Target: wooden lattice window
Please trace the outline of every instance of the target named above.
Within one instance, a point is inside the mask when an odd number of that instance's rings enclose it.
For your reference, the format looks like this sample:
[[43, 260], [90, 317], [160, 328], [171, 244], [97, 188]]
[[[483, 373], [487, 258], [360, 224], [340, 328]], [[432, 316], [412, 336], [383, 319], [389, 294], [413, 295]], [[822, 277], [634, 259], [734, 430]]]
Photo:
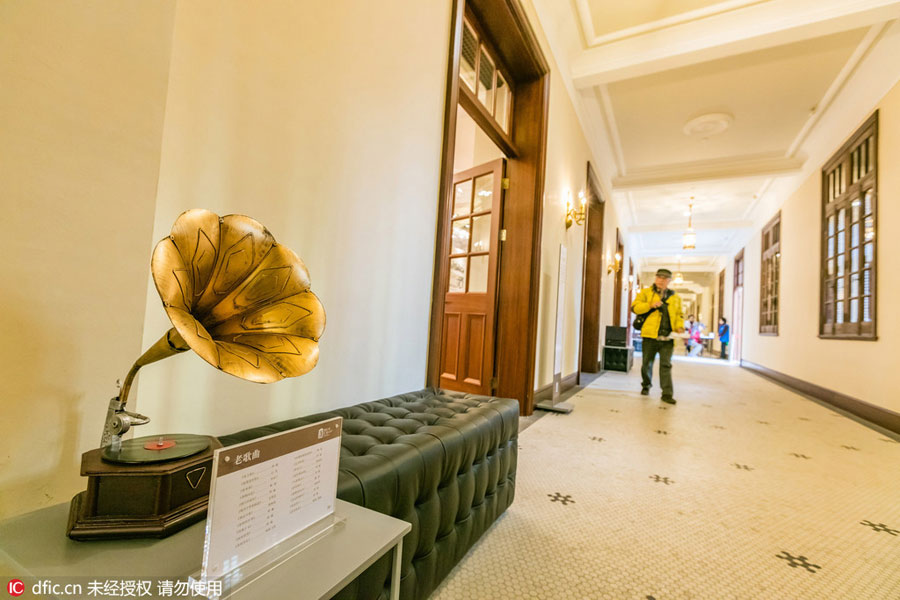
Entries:
[[779, 296], [781, 251], [780, 246], [781, 220], [780, 211], [764, 228], [762, 233], [761, 256], [760, 301], [760, 334], [778, 335], [779, 311]]
[[460, 79], [466, 88], [505, 134], [509, 134], [511, 129], [513, 94], [509, 77], [504, 75], [505, 70], [492, 55], [497, 56], [488, 47], [485, 40], [471, 15], [464, 20], [460, 62]]
[[878, 117], [877, 111], [827, 163], [822, 172], [822, 231], [820, 315], [820, 337], [827, 338], [876, 340], [875, 296]]

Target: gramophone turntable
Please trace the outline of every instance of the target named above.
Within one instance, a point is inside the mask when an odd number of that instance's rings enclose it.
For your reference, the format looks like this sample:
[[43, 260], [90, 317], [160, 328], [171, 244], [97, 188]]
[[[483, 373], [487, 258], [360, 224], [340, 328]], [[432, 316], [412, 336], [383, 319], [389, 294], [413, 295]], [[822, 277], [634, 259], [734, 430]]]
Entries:
[[192, 209], [179, 216], [169, 235], [156, 245], [151, 262], [151, 275], [173, 327], [137, 360], [128, 373], [117, 396], [110, 401], [99, 448], [83, 454], [81, 474], [88, 477], [88, 489], [72, 498], [67, 533], [73, 539], [165, 537], [201, 519], [206, 515], [213, 451], [221, 445], [213, 436], [180, 434], [121, 439], [132, 427], [150, 422], [148, 417], [125, 410], [129, 392], [140, 367], [191, 349], [220, 371], [262, 384], [305, 374], [315, 367], [318, 357], [318, 340], [325, 328], [325, 310], [311, 289], [307, 269], [295, 252], [277, 243], [269, 231], [257, 221], [242, 215], [219, 216], [207, 210]]

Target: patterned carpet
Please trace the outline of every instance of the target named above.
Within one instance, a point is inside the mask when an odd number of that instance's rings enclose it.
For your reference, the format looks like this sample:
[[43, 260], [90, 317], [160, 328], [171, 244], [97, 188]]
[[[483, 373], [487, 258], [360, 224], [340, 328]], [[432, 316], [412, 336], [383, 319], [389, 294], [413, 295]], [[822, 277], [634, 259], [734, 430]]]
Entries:
[[633, 599], [640, 600], [753, 598], [790, 599], [900, 599], [900, 445], [894, 437], [868, 428], [734, 365], [677, 361], [674, 367], [677, 406], [661, 404], [657, 386], [649, 398], [639, 396], [639, 358], [630, 374], [606, 373], [570, 400], [576, 407], [571, 415], [547, 414], [521, 433], [515, 502], [434, 593], [435, 600], [530, 599]]

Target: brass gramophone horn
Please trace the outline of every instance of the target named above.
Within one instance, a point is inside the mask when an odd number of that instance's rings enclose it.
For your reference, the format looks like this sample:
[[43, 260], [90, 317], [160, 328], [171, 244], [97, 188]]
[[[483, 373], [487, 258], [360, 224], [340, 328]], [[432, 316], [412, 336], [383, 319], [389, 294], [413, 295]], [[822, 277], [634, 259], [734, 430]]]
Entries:
[[135, 375], [142, 366], [190, 349], [219, 370], [257, 383], [268, 383], [308, 373], [318, 361], [318, 341], [324, 330], [325, 312], [317, 297], [310, 290], [309, 274], [303, 262], [287, 247], [277, 244], [270, 232], [254, 219], [241, 215], [219, 216], [205, 209], [192, 209], [180, 215], [172, 227], [171, 234], [158, 243], [152, 255], [151, 270], [156, 287], [173, 327], [138, 359], [127, 374], [118, 396], [111, 400], [100, 447], [119, 445], [122, 436], [131, 426], [149, 422], [146, 417], [124, 410]]

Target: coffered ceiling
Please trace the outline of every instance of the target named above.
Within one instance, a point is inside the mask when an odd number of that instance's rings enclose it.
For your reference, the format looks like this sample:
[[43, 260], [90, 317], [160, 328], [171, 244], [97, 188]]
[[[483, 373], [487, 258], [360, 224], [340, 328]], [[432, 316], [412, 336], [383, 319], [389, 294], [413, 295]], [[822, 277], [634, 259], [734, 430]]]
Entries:
[[[804, 144], [892, 20], [900, 18], [900, 0], [631, 0], [625, 3], [608, 0], [533, 0], [561, 69], [599, 156], [609, 164], [599, 165], [611, 182], [611, 196], [628, 231], [631, 255], [638, 257], [642, 268], [683, 255], [683, 263], [699, 270], [713, 271], [746, 242], [752, 232], [762, 198], [771, 193], [778, 181], [799, 175], [809, 157]], [[696, 251], [683, 251], [681, 234], [687, 225], [686, 209], [693, 196], [693, 223], [697, 233]]]

